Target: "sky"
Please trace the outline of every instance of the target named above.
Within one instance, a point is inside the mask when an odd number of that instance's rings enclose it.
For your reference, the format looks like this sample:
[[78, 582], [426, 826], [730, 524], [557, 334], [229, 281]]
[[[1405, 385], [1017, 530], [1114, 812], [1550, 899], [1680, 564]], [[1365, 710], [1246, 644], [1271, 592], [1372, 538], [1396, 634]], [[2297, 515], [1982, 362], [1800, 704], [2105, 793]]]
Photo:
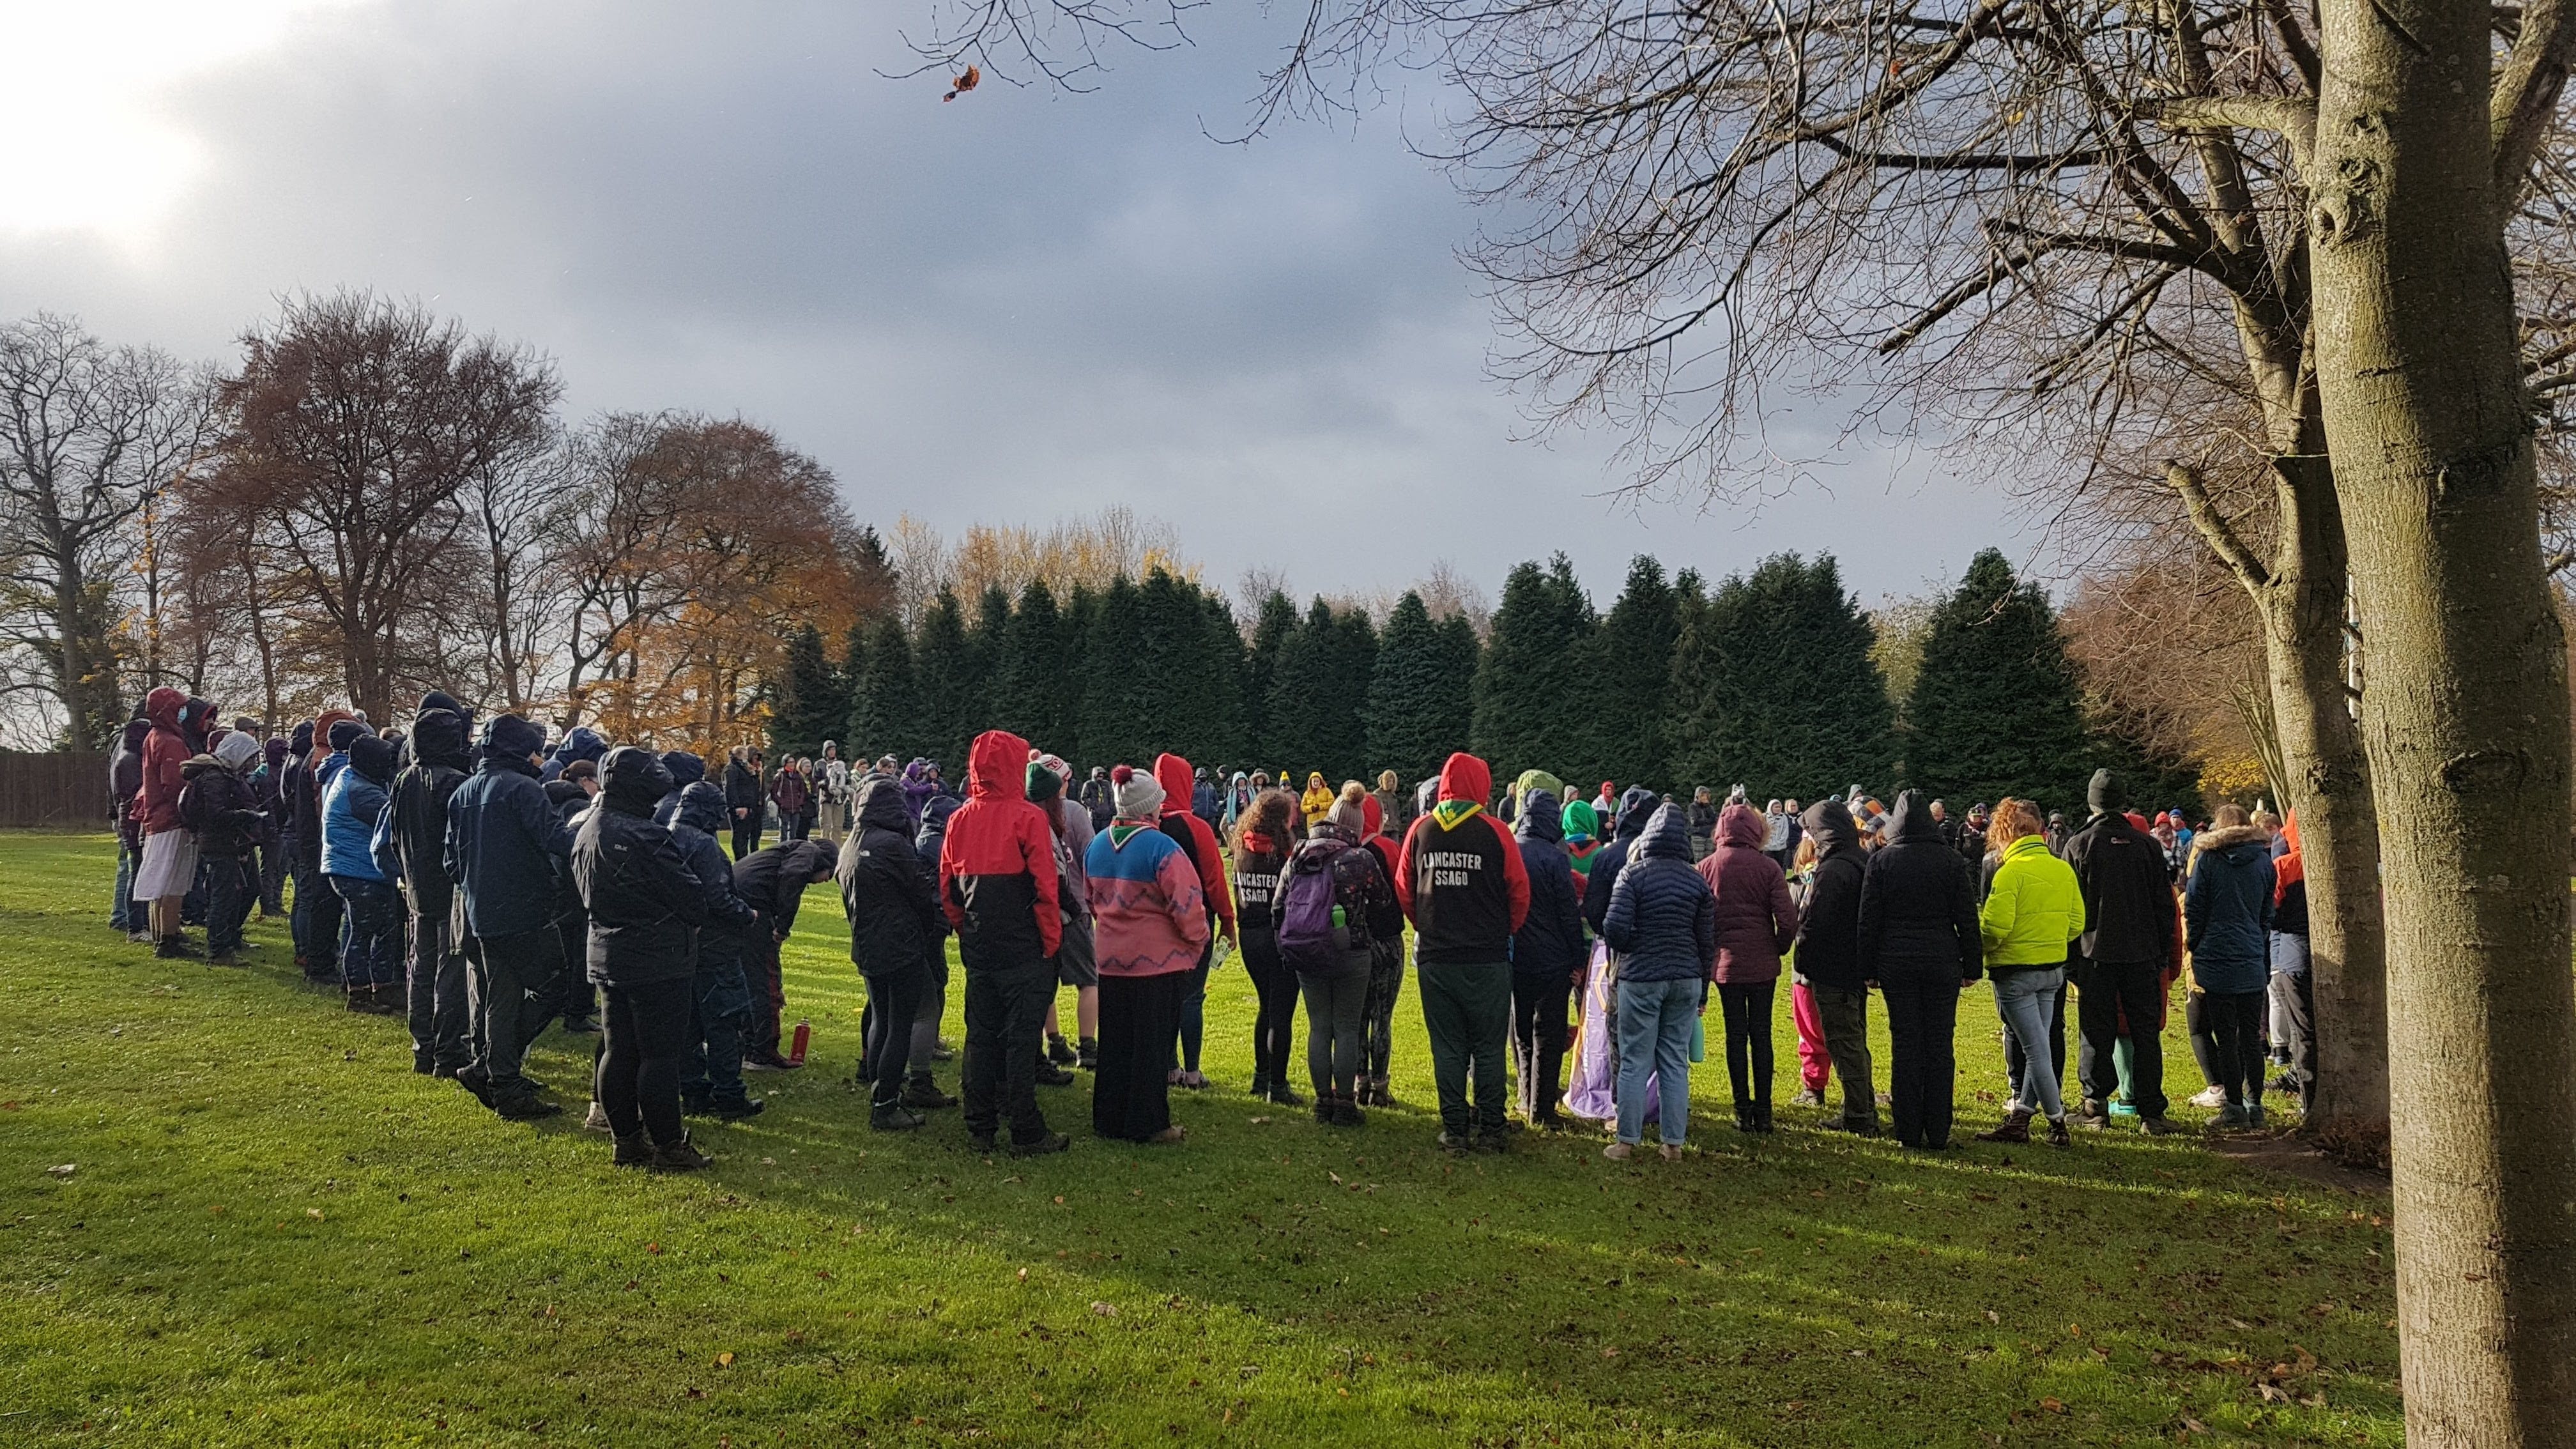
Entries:
[[38, 141], [0, 153], [0, 315], [71, 312], [104, 337], [222, 363], [281, 296], [355, 286], [410, 300], [552, 355], [567, 381], [569, 412], [674, 408], [753, 418], [833, 469], [856, 515], [884, 527], [906, 511], [950, 533], [974, 522], [1042, 524], [1116, 503], [1171, 522], [1212, 583], [1268, 567], [1302, 591], [1367, 593], [1409, 582], [1443, 559], [1494, 594], [1513, 562], [1565, 550], [1605, 608], [1636, 552], [1720, 578], [1777, 551], [1834, 552], [1862, 602], [1928, 591], [1990, 543], [2035, 558], [2039, 539], [1999, 490], [1950, 476], [1926, 450], [1874, 434], [1848, 444], [1830, 408], [1770, 419], [1771, 444], [1811, 463], [1759, 507], [1624, 497], [1613, 431], [1533, 435], [1525, 401], [1488, 375], [1494, 317], [1458, 258], [1479, 216], [1406, 141], [1433, 135], [1442, 96], [1428, 76], [1390, 74], [1384, 104], [1345, 124], [1288, 123], [1247, 145], [1229, 145], [1285, 19], [1245, 0], [1215, 0], [1178, 50], [1114, 52], [1087, 95], [991, 81], [949, 104], [938, 76], [892, 79], [933, 0], [708, 5], [701, 0], [0, 0], [0, 127]]

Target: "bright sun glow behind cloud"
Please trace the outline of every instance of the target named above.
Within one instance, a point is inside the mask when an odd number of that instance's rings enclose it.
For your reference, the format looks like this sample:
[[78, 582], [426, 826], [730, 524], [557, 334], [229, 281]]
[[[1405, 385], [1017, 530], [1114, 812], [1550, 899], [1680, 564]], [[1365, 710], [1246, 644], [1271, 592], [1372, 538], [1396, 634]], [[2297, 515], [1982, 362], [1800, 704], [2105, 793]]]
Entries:
[[365, 0], [0, 0], [0, 132], [15, 139], [0, 151], [0, 230], [25, 231], [77, 229], [135, 243], [186, 188], [204, 161], [197, 142], [162, 110], [166, 89], [189, 76], [268, 49], [315, 12], [348, 8]]

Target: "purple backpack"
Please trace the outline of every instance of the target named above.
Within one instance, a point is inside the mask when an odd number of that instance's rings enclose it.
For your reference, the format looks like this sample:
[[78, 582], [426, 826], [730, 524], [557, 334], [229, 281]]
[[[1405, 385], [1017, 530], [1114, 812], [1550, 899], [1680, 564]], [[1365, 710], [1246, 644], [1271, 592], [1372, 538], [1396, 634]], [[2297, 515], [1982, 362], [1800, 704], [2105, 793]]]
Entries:
[[1275, 898], [1276, 939], [1282, 962], [1292, 970], [1325, 975], [1343, 968], [1352, 949], [1366, 944], [1359, 912], [1345, 908], [1346, 883], [1342, 863], [1356, 848], [1328, 837], [1308, 840], [1290, 860]]

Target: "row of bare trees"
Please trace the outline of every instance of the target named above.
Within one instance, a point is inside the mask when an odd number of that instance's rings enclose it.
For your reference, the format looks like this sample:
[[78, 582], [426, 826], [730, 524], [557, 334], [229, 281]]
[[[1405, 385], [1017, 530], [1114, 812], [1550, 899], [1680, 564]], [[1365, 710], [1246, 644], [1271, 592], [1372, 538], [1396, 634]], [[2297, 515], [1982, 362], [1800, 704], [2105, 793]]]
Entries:
[[0, 697], [19, 739], [94, 745], [114, 732], [150, 685], [169, 682], [277, 724], [344, 700], [382, 721], [430, 686], [539, 715], [720, 745], [746, 739], [796, 623], [838, 632], [892, 604], [891, 572], [874, 536], [851, 517], [826, 469], [751, 422], [681, 413], [611, 414], [568, 428], [559, 414], [563, 386], [551, 361], [406, 304], [349, 292], [294, 300], [246, 335], [232, 369], [191, 368], [156, 350], [110, 347], [67, 319], [42, 315], [0, 328]]

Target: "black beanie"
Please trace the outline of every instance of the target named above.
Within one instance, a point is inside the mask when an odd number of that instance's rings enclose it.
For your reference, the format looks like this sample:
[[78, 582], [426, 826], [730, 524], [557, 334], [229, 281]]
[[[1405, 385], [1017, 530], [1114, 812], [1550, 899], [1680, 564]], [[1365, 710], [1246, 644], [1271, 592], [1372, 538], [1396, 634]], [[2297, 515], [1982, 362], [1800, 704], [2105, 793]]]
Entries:
[[2100, 814], [2117, 812], [2126, 802], [2111, 769], [2101, 768], [2093, 774], [2087, 792], [2088, 805], [2094, 813]]

